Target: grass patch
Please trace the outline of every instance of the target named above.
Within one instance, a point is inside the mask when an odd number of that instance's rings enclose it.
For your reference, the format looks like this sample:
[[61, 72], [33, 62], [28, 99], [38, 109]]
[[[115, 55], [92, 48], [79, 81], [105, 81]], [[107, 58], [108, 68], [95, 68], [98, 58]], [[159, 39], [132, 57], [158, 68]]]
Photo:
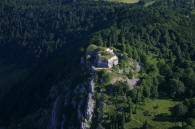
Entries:
[[147, 100], [145, 104], [143, 105], [139, 105], [137, 109], [137, 113], [136, 114], [132, 114], [132, 121], [129, 122], [125, 124], [125, 129], [129, 129], [138, 128], [142, 127], [143, 124], [146, 120], [154, 126], [159, 128], [157, 129], [167, 129], [174, 126], [180, 124], [177, 122], [176, 124], [173, 120], [171, 116], [171, 112], [168, 110], [172, 107], [179, 103], [180, 102], [170, 100], [160, 99], [155, 99], [153, 100]]
[[106, 0], [104, 1], [114, 2], [118, 2], [129, 3], [133, 4], [131, 3], [137, 3], [141, 0]]
[[87, 51], [97, 52], [100, 51], [105, 51], [107, 49], [104, 47], [94, 45], [96, 44], [91, 44], [87, 47]]
[[147, 7], [155, 3], [157, 1], [154, 0], [153, 1], [147, 2], [145, 3], [144, 7]]
[[113, 57], [114, 55], [114, 54], [104, 51], [99, 51], [98, 53], [98, 57], [102, 59], [106, 59], [107, 60]]
[[91, 51], [95, 52], [98, 47], [96, 45], [92, 44], [90, 44], [87, 49], [87, 51]]
[[90, 44], [87, 49], [87, 51], [96, 52], [97, 53], [99, 58], [108, 60], [109, 59], [114, 56], [114, 54], [106, 51], [106, 47], [102, 47], [94, 45], [95, 44]]

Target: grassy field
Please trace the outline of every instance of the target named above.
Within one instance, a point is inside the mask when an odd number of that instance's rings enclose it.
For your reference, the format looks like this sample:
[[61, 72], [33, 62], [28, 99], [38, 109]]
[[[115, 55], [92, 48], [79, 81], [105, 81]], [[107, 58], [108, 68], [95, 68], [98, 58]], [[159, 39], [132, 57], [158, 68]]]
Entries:
[[106, 0], [104, 1], [117, 2], [130, 3], [136, 3], [140, 1], [138, 0]]
[[24, 79], [28, 74], [28, 73], [27, 69], [23, 68], [13, 64], [5, 64], [1, 62], [0, 63], [0, 100], [3, 95], [3, 93], [6, 93], [13, 85], [18, 83], [20, 81]]
[[[141, 0], [106, 0], [104, 1], [116, 2], [120, 2], [132, 4], [135, 3], [137, 3]], [[153, 0], [149, 1], [150, 0], [146, 1], [148, 0], [144, 1], [146, 2], [144, 6], [145, 7], [147, 7], [155, 3], [157, 0]]]
[[[157, 99], [153, 100], [147, 100], [147, 102], [143, 105], [138, 106], [137, 111], [137, 113], [132, 115], [132, 120], [128, 123], [125, 124], [125, 129], [134, 129], [142, 127], [143, 124], [146, 120], [150, 123], [155, 127], [158, 127], [158, 129], [167, 129], [171, 127], [173, 127], [179, 124], [180, 123], [177, 123], [173, 122], [173, 120], [170, 115], [171, 115], [171, 112], [169, 110], [170, 108], [179, 103], [179, 102], [174, 101], [170, 100], [160, 99]], [[154, 108], [156, 106], [159, 108]]]
[[155, 3], [157, 1], [154, 0], [149, 2], [148, 2], [143, 6], [147, 7]]

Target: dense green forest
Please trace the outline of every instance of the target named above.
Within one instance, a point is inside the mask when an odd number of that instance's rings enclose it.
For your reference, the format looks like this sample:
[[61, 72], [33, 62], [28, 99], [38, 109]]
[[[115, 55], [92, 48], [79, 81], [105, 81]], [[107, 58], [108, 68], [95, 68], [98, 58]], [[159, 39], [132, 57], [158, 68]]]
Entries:
[[[84, 48], [89, 44], [94, 44], [107, 47], [113, 47], [119, 50], [125, 55], [142, 63], [144, 68], [143, 73], [145, 73], [139, 86], [128, 92], [126, 98], [130, 97], [126, 103], [140, 104], [148, 98], [155, 99], [171, 99], [181, 102], [174, 106], [171, 112], [175, 117], [176, 121], [181, 121], [186, 123], [182, 128], [191, 129], [194, 127], [195, 109], [194, 111], [195, 101], [194, 99], [195, 95], [195, 0], [158, 0], [148, 6], [143, 6], [151, 0], [142, 0], [135, 4], [115, 3], [102, 1], [86, 0], [0, 0], [0, 68], [0, 73], [6, 73], [2, 72], [6, 65], [14, 64], [27, 70], [29, 74], [25, 74], [25, 78], [17, 82], [8, 89], [0, 87], [0, 125], [9, 126], [18, 122], [25, 116], [41, 107], [47, 107], [45, 100], [48, 95], [50, 86], [63, 79], [72, 81], [71, 86], [83, 79], [80, 66], [80, 58], [84, 52]], [[117, 112], [113, 117], [111, 125], [116, 126], [112, 124], [119, 122], [117, 126], [122, 128], [122, 120], [117, 120]], [[142, 128], [147, 129], [156, 128], [146, 122]], [[124, 91], [118, 90], [116, 96], [124, 96]], [[122, 85], [118, 83], [118, 88]]]

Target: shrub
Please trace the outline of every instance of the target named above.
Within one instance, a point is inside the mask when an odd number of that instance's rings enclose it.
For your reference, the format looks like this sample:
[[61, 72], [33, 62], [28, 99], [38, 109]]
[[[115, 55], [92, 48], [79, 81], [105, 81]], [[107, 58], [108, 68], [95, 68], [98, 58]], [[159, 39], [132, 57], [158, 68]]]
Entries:
[[133, 72], [130, 70], [127, 76], [128, 76], [129, 79], [132, 79], [133, 77]]
[[102, 70], [98, 73], [99, 77], [99, 82], [102, 83], [109, 83], [110, 82], [112, 78], [110, 73], [105, 70]]
[[151, 112], [149, 112], [148, 110], [143, 112], [144, 116], [151, 116]]

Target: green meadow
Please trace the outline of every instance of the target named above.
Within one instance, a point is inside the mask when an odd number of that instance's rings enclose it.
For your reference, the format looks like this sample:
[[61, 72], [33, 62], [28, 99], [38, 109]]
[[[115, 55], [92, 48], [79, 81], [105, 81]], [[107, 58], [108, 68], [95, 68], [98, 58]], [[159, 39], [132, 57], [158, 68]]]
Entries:
[[131, 121], [125, 124], [125, 129], [136, 129], [142, 127], [145, 121], [149, 122], [150, 124], [159, 129], [167, 129], [172, 127], [177, 126], [181, 123], [177, 122], [174, 122], [174, 120], [171, 116], [170, 108], [174, 106], [179, 103], [179, 102], [171, 100], [163, 99], [153, 99], [155, 100], [147, 99], [142, 105], [138, 105], [137, 108], [136, 114], [132, 114], [132, 118]]
[[140, 1], [138, 0], [105, 0], [108, 1], [117, 2], [130, 3], [136, 3]]

